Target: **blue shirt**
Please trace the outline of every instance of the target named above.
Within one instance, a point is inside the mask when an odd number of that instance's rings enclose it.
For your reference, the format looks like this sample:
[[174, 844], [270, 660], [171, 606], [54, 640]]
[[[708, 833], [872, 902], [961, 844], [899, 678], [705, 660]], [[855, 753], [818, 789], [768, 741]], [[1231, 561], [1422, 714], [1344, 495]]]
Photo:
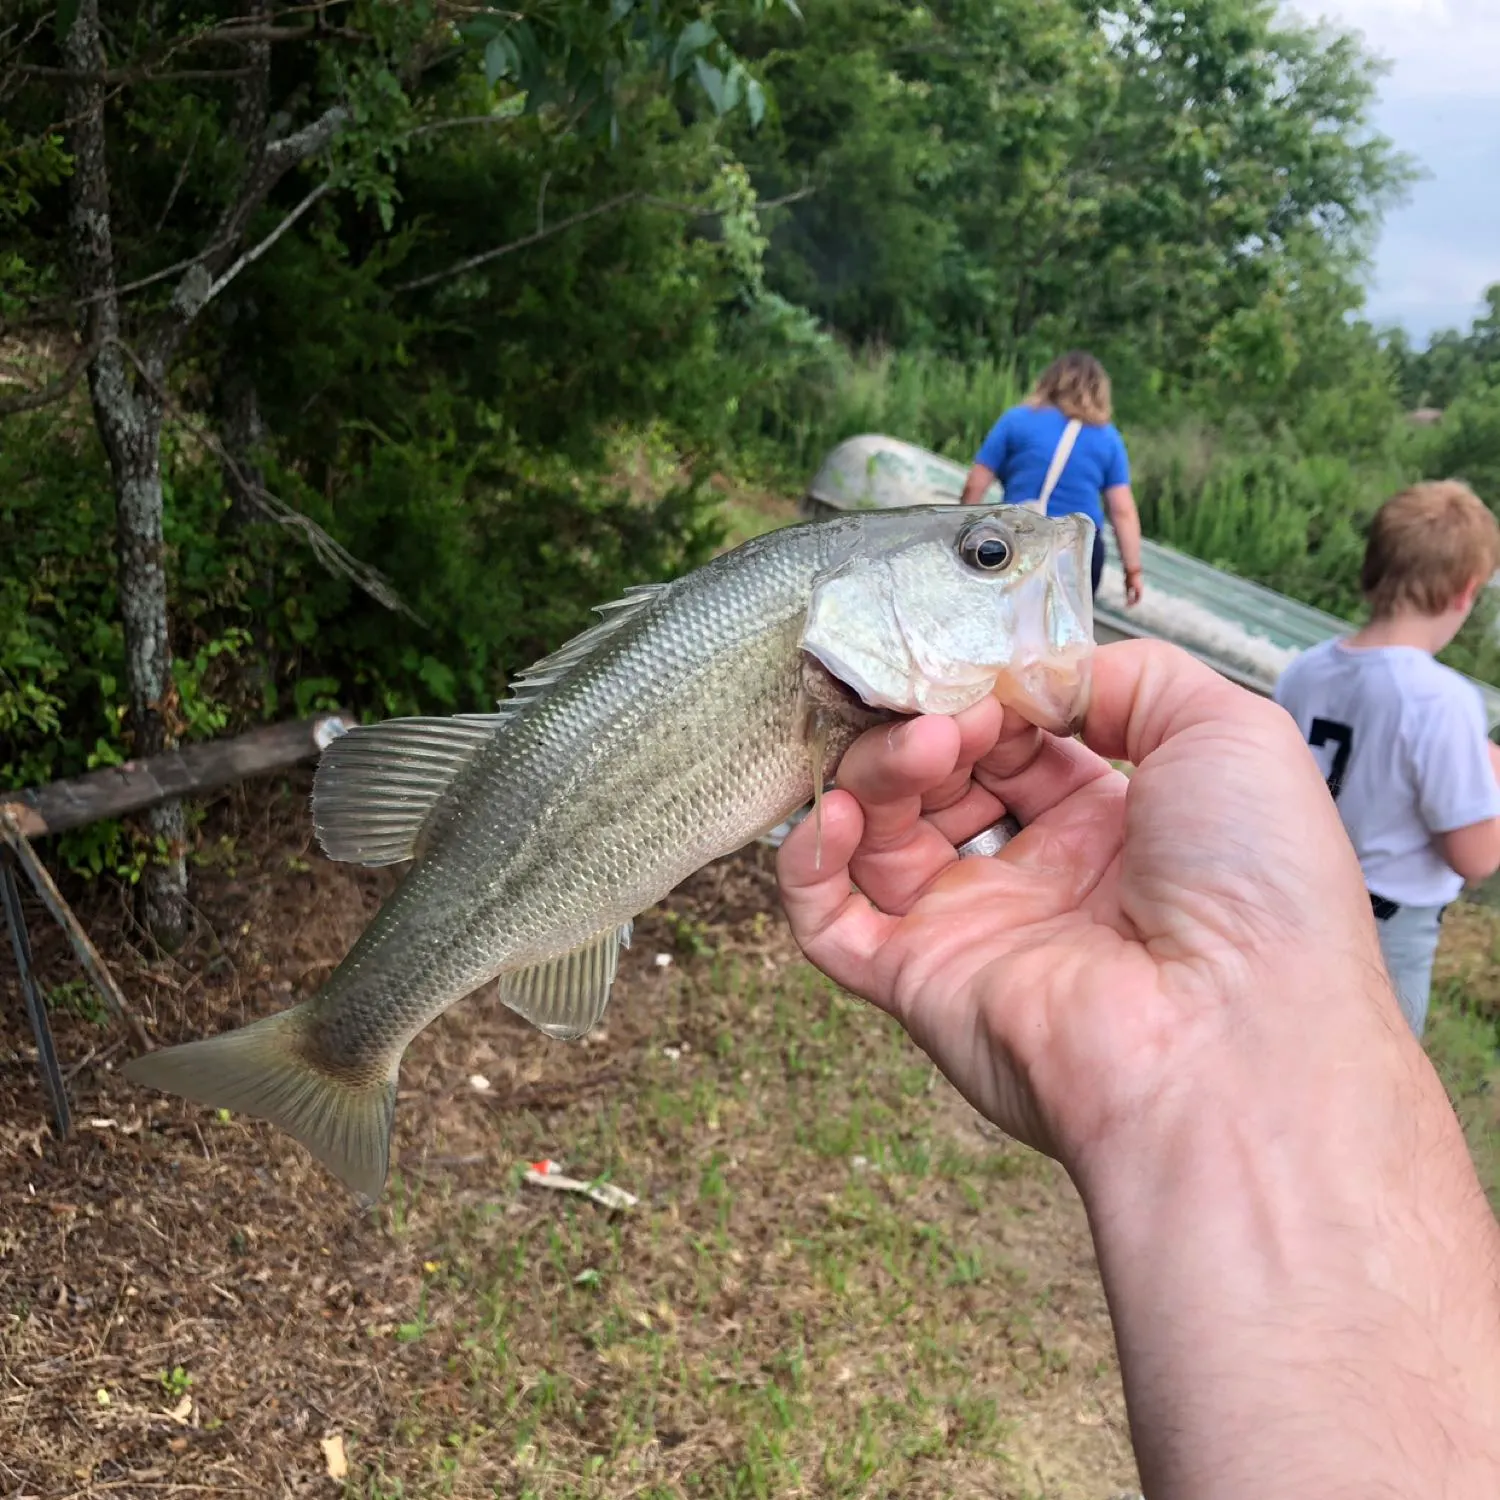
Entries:
[[[996, 474], [1009, 502], [1039, 499], [1056, 447], [1068, 422], [1062, 412], [1054, 406], [1035, 408], [1022, 405], [1005, 412], [992, 428], [975, 459]], [[1105, 489], [1129, 484], [1129, 465], [1123, 438], [1112, 424], [1082, 426], [1065, 467], [1049, 499], [1047, 513], [1052, 516], [1083, 512], [1101, 529], [1104, 521], [1101, 495]]]

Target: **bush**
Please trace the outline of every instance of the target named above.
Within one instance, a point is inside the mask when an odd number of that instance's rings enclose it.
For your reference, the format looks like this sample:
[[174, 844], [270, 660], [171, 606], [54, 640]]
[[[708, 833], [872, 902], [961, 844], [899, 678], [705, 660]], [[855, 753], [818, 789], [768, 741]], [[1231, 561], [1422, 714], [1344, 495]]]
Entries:
[[1469, 483], [1494, 511], [1500, 514], [1500, 386], [1478, 385], [1446, 410], [1440, 423], [1423, 434], [1426, 446], [1423, 458], [1424, 472], [1431, 476], [1457, 478]]
[[1023, 395], [1013, 366], [992, 361], [963, 362], [926, 351], [869, 350], [856, 353], [825, 337], [819, 342], [808, 340], [788, 367], [767, 378], [743, 398], [736, 435], [780, 481], [800, 485], [810, 478], [830, 449], [849, 437], [880, 432], [968, 464], [994, 421]]
[[[503, 695], [507, 679], [593, 620], [591, 606], [616, 597], [630, 584], [670, 577], [707, 559], [719, 539], [714, 497], [695, 476], [635, 495], [623, 478], [603, 472], [577, 474], [561, 457], [540, 457], [500, 438], [444, 432], [393, 435], [346, 433], [348, 467], [334, 496], [313, 493], [294, 473], [270, 470], [271, 488], [304, 509], [355, 555], [380, 567], [422, 623], [385, 608], [318, 560], [295, 529], [241, 522], [228, 504], [217, 467], [191, 444], [167, 443], [164, 455], [165, 535], [175, 682], [174, 728], [183, 740], [205, 738], [338, 704], [365, 715], [487, 710]], [[113, 559], [114, 498], [92, 428], [40, 413], [7, 421], [0, 463], [0, 727], [0, 788], [41, 784], [122, 760], [130, 751]], [[116, 825], [101, 825], [65, 840], [61, 853], [76, 869], [135, 868]]]

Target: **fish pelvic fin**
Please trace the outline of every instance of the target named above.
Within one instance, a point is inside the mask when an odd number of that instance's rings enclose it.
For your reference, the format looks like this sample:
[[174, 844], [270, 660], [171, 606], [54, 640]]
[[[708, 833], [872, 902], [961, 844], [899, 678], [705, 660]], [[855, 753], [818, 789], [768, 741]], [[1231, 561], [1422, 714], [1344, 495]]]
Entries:
[[560, 1040], [579, 1039], [594, 1028], [604, 1014], [618, 966], [619, 950], [630, 943], [631, 923], [604, 930], [575, 949], [556, 958], [502, 975], [499, 986], [500, 1001], [547, 1035]]
[[396, 1066], [387, 1078], [358, 1083], [331, 1075], [313, 1063], [309, 1054], [310, 1004], [303, 1004], [225, 1034], [133, 1057], [121, 1070], [130, 1081], [212, 1107], [230, 1110], [270, 1121], [300, 1142], [367, 1206], [379, 1196], [387, 1177], [396, 1094]]

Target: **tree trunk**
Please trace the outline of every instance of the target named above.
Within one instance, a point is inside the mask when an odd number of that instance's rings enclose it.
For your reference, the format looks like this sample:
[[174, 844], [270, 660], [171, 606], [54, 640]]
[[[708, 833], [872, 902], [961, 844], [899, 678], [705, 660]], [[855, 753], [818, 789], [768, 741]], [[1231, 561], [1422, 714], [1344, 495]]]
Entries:
[[[126, 653], [126, 679], [133, 731], [132, 756], [140, 758], [158, 754], [174, 745], [170, 716], [175, 697], [170, 648], [163, 536], [163, 497], [160, 472], [160, 413], [150, 411], [124, 442], [109, 441], [116, 488], [119, 587]], [[148, 809], [145, 821], [154, 846], [142, 883], [142, 919], [153, 936], [170, 951], [180, 945], [187, 932], [189, 916], [185, 855], [187, 831], [183, 803], [173, 800]], [[104, 432], [107, 418], [95, 399], [96, 419]]]
[[[351, 117], [347, 106], [336, 106], [291, 134], [267, 137], [270, 48], [252, 41], [235, 104], [234, 127], [247, 135], [245, 173], [208, 246], [183, 272], [169, 304], [132, 351], [124, 342], [110, 214], [110, 186], [106, 147], [106, 62], [97, 0], [79, 0], [63, 48], [68, 75], [68, 114], [74, 170], [70, 180], [69, 238], [90, 361], [89, 382], [96, 424], [110, 461], [116, 494], [118, 560], [130, 714], [136, 757], [155, 755], [173, 744], [173, 686], [163, 549], [160, 439], [167, 378], [172, 361], [194, 320], [241, 270], [274, 242], [276, 231], [252, 251], [237, 253], [251, 221], [277, 183], [298, 164], [325, 149]], [[152, 809], [146, 822], [157, 844], [142, 889], [145, 922], [163, 947], [177, 946], [188, 924], [184, 815], [181, 803], [169, 802]], [[269, 0], [248, 0], [244, 15], [263, 20], [270, 16]]]
[[[63, 51], [75, 79], [69, 90], [74, 170], [70, 183], [70, 237], [80, 296], [85, 306], [85, 339], [94, 352], [88, 374], [95, 420], [109, 459], [116, 495], [117, 558], [133, 753], [137, 758], [156, 754], [171, 745], [172, 664], [169, 644], [160, 465], [161, 405], [156, 391], [133, 377], [120, 332], [106, 149], [104, 66], [97, 0], [81, 0]], [[181, 802], [169, 802], [149, 810], [146, 823], [155, 846], [141, 886], [142, 921], [167, 949], [179, 946], [187, 930], [186, 824]]]

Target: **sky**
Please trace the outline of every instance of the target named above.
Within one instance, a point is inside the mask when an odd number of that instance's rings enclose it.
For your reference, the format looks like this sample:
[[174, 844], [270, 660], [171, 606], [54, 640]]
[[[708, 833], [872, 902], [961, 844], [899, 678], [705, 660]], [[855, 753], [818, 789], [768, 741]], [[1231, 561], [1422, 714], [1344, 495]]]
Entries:
[[1418, 161], [1428, 176], [1414, 185], [1404, 206], [1389, 211], [1376, 253], [1366, 312], [1375, 323], [1400, 323], [1419, 342], [1441, 327], [1466, 328], [1478, 310], [1484, 287], [1500, 281], [1500, 0], [1283, 0], [1286, 9], [1310, 20], [1325, 19], [1342, 30], [1362, 32], [1368, 49], [1392, 65], [1381, 82], [1374, 126]]

